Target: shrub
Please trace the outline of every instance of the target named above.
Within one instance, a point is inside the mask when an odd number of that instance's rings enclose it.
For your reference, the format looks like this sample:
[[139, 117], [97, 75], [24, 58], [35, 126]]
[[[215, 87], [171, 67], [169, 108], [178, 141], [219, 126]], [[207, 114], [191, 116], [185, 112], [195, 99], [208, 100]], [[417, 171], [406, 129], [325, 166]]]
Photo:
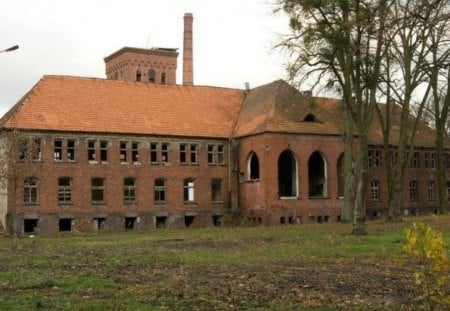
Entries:
[[425, 308], [431, 310], [445, 310], [450, 307], [450, 295], [449, 291], [450, 283], [450, 264], [442, 233], [434, 230], [423, 223], [413, 223], [412, 228], [405, 228], [406, 242], [403, 248], [404, 251], [417, 265], [413, 274], [414, 281], [420, 289]]

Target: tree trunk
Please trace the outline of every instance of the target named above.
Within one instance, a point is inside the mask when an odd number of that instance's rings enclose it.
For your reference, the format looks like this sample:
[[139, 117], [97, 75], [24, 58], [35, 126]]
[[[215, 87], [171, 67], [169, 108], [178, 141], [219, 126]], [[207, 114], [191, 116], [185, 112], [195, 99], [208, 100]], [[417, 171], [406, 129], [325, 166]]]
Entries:
[[367, 234], [365, 223], [366, 216], [365, 199], [367, 187], [368, 179], [368, 151], [367, 138], [365, 135], [361, 135], [358, 147], [358, 153], [357, 160], [355, 164], [355, 168], [356, 192], [354, 204], [354, 209], [353, 226], [352, 233], [358, 235], [363, 235]]
[[438, 209], [438, 213], [442, 215], [447, 214], [448, 210], [447, 211], [448, 198], [446, 180], [446, 168], [444, 164], [444, 139], [443, 134], [444, 130], [438, 128], [436, 132], [437, 137], [436, 141], [437, 153], [437, 166], [438, 188], [438, 202], [439, 204]]
[[352, 119], [348, 110], [349, 109], [345, 109], [344, 116], [345, 127], [344, 148], [344, 199], [342, 211], [342, 222], [351, 223], [353, 219], [353, 211], [354, 205], [353, 205], [355, 197], [354, 190], [354, 179], [352, 149], [353, 137], [353, 126]]

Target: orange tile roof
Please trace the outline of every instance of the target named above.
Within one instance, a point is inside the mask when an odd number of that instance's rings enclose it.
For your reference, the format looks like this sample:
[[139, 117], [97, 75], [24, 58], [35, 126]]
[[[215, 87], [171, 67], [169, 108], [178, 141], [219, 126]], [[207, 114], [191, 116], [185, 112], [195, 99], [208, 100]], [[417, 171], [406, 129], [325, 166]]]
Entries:
[[163, 85], [135, 82], [126, 82], [113, 80], [60, 76], [44, 76], [36, 85], [3, 119], [0, 124], [7, 128], [12, 128], [67, 131], [117, 133], [227, 138], [231, 136], [234, 124], [246, 93], [241, 90], [200, 86]]

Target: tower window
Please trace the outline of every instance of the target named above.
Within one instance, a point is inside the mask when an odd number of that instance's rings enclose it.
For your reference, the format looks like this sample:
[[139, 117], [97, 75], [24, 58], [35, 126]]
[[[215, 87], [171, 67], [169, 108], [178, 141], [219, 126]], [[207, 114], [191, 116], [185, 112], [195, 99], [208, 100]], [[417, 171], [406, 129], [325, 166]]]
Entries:
[[148, 72], [148, 78], [149, 82], [154, 83], [155, 83], [155, 78], [156, 74], [155, 70], [151, 69]]

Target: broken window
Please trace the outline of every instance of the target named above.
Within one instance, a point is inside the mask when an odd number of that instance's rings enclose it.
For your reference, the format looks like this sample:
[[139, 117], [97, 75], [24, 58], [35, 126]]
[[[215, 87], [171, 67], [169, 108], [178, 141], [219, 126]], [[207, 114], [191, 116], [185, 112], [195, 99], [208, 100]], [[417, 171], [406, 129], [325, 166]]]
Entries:
[[187, 145], [185, 144], [180, 144], [180, 163], [186, 163], [187, 161], [187, 149], [186, 151]]
[[185, 223], [185, 227], [189, 227], [194, 223], [195, 217], [196, 216], [186, 216], [184, 217]]
[[100, 160], [103, 164], [104, 163], [108, 162], [108, 141], [100, 141]]
[[284, 150], [280, 155], [278, 159], [278, 185], [279, 197], [297, 197], [297, 163], [294, 154], [289, 150]]
[[101, 230], [105, 228], [106, 219], [101, 217], [99, 218], [94, 218], [93, 221], [93, 229], [96, 230]]
[[124, 181], [123, 189], [124, 199], [124, 203], [127, 204], [134, 203], [136, 200], [136, 196], [135, 179], [133, 178], [125, 178]]
[[38, 219], [24, 219], [23, 222], [23, 227], [24, 233], [36, 233], [36, 231], [38, 224]]
[[218, 152], [217, 154], [218, 156], [218, 163], [220, 164], [224, 164], [225, 160], [224, 153], [224, 146], [222, 145], [218, 145], [218, 150], [217, 148]]
[[327, 178], [326, 163], [321, 153], [317, 151], [310, 156], [308, 163], [309, 190], [309, 197], [325, 197], [327, 194], [327, 189], [326, 180]]
[[207, 154], [208, 164], [214, 164], [215, 162], [215, 158], [214, 154], [215, 152], [214, 148], [215, 150], [215, 145], [208, 145], [207, 148], [208, 148], [207, 150]]
[[92, 178], [91, 183], [91, 195], [92, 203], [104, 203], [105, 182], [104, 178]]
[[120, 155], [120, 162], [123, 163], [127, 162], [127, 151], [128, 143], [126, 142], [120, 142], [120, 151], [119, 149]]
[[221, 226], [221, 220], [222, 216], [220, 215], [212, 215], [212, 222], [214, 226], [219, 227]]
[[59, 219], [59, 231], [62, 232], [68, 232], [72, 231], [72, 219], [68, 218], [63, 218]]
[[158, 161], [158, 156], [157, 158], [158, 151], [157, 146], [158, 148], [158, 143], [150, 143], [150, 159], [152, 163], [157, 163]]
[[54, 142], [54, 161], [62, 161], [62, 149], [63, 147], [62, 140], [59, 139], [55, 139]]
[[198, 146], [194, 144], [191, 144], [190, 147], [190, 160], [191, 164], [197, 164], [197, 148]]
[[165, 84], [166, 82], [166, 74], [163, 72], [161, 75], [161, 84]]
[[88, 145], [87, 149], [88, 155], [88, 161], [95, 161], [96, 159], [96, 141], [90, 140], [89, 142], [88, 140]]
[[429, 201], [433, 201], [436, 200], [436, 196], [435, 181], [428, 181], [427, 194], [427, 196]]
[[134, 229], [136, 220], [138, 218], [134, 217], [126, 217], [125, 220], [125, 229], [131, 230]]
[[398, 152], [396, 151], [390, 151], [390, 155], [391, 167], [395, 168], [397, 166], [398, 156]]
[[418, 152], [414, 152], [411, 158], [410, 163], [410, 168], [419, 168], [420, 166], [420, 153]]
[[23, 138], [19, 138], [17, 142], [18, 146], [18, 155], [20, 160], [27, 160], [28, 158], [28, 143], [27, 139]]
[[154, 183], [154, 197], [155, 203], [164, 203], [165, 201], [165, 180], [161, 179], [156, 179]]
[[152, 83], [155, 83], [155, 80], [156, 74], [155, 70], [151, 69], [149, 70], [148, 71], [148, 81]]
[[134, 163], [138, 163], [139, 161], [139, 144], [138, 142], [134, 142], [130, 145], [132, 146], [131, 148], [132, 162]]
[[34, 140], [33, 138], [32, 155], [34, 161], [39, 161], [42, 159], [41, 156], [41, 148], [42, 140], [39, 138], [35, 138]]
[[157, 216], [156, 219], [156, 228], [166, 228], [167, 217], [165, 216]]
[[72, 179], [68, 177], [63, 177], [58, 179], [58, 200], [59, 204], [68, 204], [72, 203]]
[[222, 202], [222, 180], [220, 179], [213, 179], [211, 182], [211, 186], [212, 202]]
[[409, 183], [410, 196], [410, 200], [415, 201], [419, 200], [418, 199], [418, 185], [416, 180], [411, 180]]
[[259, 165], [259, 161], [258, 157], [255, 152], [252, 152], [249, 157], [248, 166], [248, 175], [250, 180], [260, 179]]
[[381, 152], [378, 150], [369, 150], [368, 159], [369, 157], [369, 167], [373, 168], [377, 168], [381, 166]]
[[194, 180], [192, 179], [185, 179], [184, 182], [184, 201], [187, 202], [194, 202], [195, 187]]
[[36, 204], [37, 202], [37, 179], [33, 177], [29, 177], [24, 180], [24, 204]]
[[167, 143], [162, 143], [161, 148], [161, 158], [162, 162], [166, 163], [169, 162], [169, 144]]
[[139, 82], [142, 80], [142, 74], [140, 70], [137, 70], [136, 73], [136, 81]]
[[434, 169], [436, 168], [436, 153], [434, 152], [426, 152], [425, 155], [425, 168]]
[[67, 160], [70, 161], [75, 161], [75, 140], [67, 140]]
[[380, 184], [378, 180], [372, 180], [371, 183], [371, 200], [374, 201], [379, 201], [380, 199]]
[[304, 120], [302, 121], [307, 122], [317, 122], [317, 117], [316, 119], [315, 115], [311, 114], [307, 114], [304, 118]]

